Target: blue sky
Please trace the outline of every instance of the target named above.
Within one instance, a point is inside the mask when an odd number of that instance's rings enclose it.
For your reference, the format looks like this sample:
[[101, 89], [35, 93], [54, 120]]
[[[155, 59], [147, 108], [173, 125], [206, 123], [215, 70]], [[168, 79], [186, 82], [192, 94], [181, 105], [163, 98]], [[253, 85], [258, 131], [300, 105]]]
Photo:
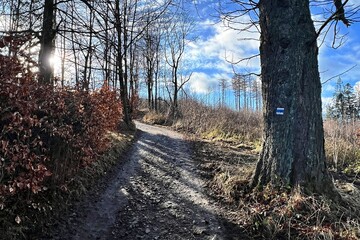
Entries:
[[[259, 41], [256, 40], [244, 41], [240, 39], [246, 38], [259, 39], [259, 35], [254, 27], [248, 32], [240, 32], [225, 27], [223, 22], [218, 22], [214, 10], [219, 1], [207, 0], [198, 0], [194, 12], [197, 17], [197, 40], [189, 43], [187, 51], [186, 60], [190, 63], [193, 70], [193, 74], [188, 86], [191, 92], [199, 94], [208, 95], [212, 92], [216, 93], [216, 89], [220, 78], [232, 79], [233, 71], [233, 67], [228, 61], [235, 61], [258, 53]], [[346, 34], [345, 41], [343, 45], [337, 49], [331, 48], [332, 40], [332, 29], [328, 34], [320, 48], [319, 55], [319, 69], [321, 76], [321, 80], [324, 81], [337, 75], [344, 73], [341, 77], [344, 83], [348, 82], [354, 86], [360, 79], [360, 23], [355, 23], [348, 28], [339, 22], [341, 30], [340, 34]], [[336, 77], [324, 84], [322, 96], [324, 105], [328, 103], [333, 95], [338, 78]], [[237, 71], [244, 71], [259, 72], [260, 63], [258, 57], [249, 61], [245, 61], [235, 67]], [[312, 9], [313, 19], [322, 19], [322, 14], [317, 15], [318, 9]], [[349, 0], [350, 4], [360, 4], [360, 0]], [[242, 16], [244, 21], [248, 20], [249, 16]], [[344, 72], [354, 66], [354, 68], [345, 74]]]

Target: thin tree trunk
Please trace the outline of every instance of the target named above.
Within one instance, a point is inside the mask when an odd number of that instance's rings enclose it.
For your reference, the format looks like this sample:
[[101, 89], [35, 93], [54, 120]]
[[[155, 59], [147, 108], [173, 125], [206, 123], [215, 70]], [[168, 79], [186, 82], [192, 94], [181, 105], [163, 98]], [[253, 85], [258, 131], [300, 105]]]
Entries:
[[43, 17], [42, 33], [40, 45], [39, 62], [39, 82], [46, 84], [52, 84], [53, 78], [53, 67], [50, 61], [51, 56], [52, 56], [55, 45], [55, 32], [54, 28], [55, 22], [55, 15], [54, 0], [47, 0], [45, 1]]
[[158, 100], [158, 86], [159, 76], [160, 60], [159, 56], [160, 52], [160, 38], [161, 37], [157, 36], [158, 38], [156, 44], [156, 48], [155, 63], [155, 67], [154, 82], [155, 86], [154, 99], [154, 108], [157, 113], [159, 109]]
[[82, 90], [89, 91], [90, 81], [90, 71], [91, 63], [90, 65], [91, 59], [91, 57], [93, 34], [92, 32], [93, 24], [92, 10], [90, 10], [90, 14], [89, 18], [90, 20], [89, 27], [90, 31], [89, 42], [84, 54], [85, 55], [84, 62], [84, 66], [82, 80]]
[[[62, 47], [61, 52], [62, 50], [61, 59], [61, 87], [64, 88], [65, 82], [65, 69], [66, 47], [66, 35], [65, 31], [63, 34], [64, 34], [63, 38], [61, 40], [61, 45]], [[66, 25], [64, 25], [64, 28], [66, 28]]]
[[[74, 65], [75, 75], [75, 84], [76, 88], [78, 88], [80, 87], [79, 82], [79, 71], [78, 60], [77, 53], [75, 45], [76, 41], [75, 40], [75, 33], [73, 32], [71, 32], [71, 38], [72, 48]], [[74, 11], [74, 6], [72, 6], [71, 9], [71, 29], [74, 29], [75, 27], [74, 18], [75, 20]]]
[[[126, 61], [126, 56], [125, 51], [127, 50], [122, 48], [126, 46], [126, 26], [122, 25], [127, 23], [122, 21], [124, 20], [120, 18], [120, 1], [116, 0], [115, 4], [116, 18], [117, 40], [117, 58], [116, 65], [118, 72], [118, 78], [120, 86], [120, 96], [123, 107], [123, 118], [124, 122], [128, 125], [130, 124], [131, 120], [129, 112], [129, 108], [127, 92], [126, 67], [126, 62], [124, 64], [123, 61], [124, 60]], [[126, 6], [124, 6], [124, 14], [125, 16]], [[123, 39], [122, 35], [123, 33]]]

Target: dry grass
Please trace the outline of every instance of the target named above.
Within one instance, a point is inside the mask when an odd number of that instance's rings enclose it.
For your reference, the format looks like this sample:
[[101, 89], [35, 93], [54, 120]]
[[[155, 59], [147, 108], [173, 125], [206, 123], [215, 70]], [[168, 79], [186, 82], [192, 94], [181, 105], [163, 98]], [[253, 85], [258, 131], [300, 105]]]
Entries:
[[145, 123], [152, 124], [164, 125], [167, 121], [167, 118], [165, 114], [154, 112], [156, 111], [150, 111], [145, 114], [142, 119]]
[[227, 202], [233, 202], [239, 200], [239, 196], [240, 196], [239, 192], [243, 192], [247, 187], [249, 179], [253, 172], [253, 168], [251, 167], [247, 168], [234, 168], [233, 170], [219, 171], [219, 173], [215, 174], [211, 182], [211, 187], [224, 197]]
[[240, 231], [238, 234], [246, 234], [242, 239], [360, 239], [360, 190], [356, 185], [340, 180], [336, 180], [336, 185], [344, 200], [344, 204], [335, 203], [324, 197], [316, 195], [309, 196], [302, 193], [298, 187], [292, 190], [290, 188], [274, 189], [267, 188], [260, 192], [252, 192], [248, 187], [249, 180], [255, 166], [256, 156], [252, 158], [247, 157], [242, 150], [229, 152], [229, 148], [220, 147], [217, 143], [204, 142], [196, 144], [196, 153], [201, 162], [201, 168], [211, 172], [211, 176], [207, 176], [208, 180], [208, 185], [212, 193], [231, 207], [231, 213], [226, 213], [228, 221], [234, 223]]
[[246, 144], [256, 145], [255, 148], [259, 145], [262, 134], [262, 126], [261, 113], [250, 110], [235, 111], [225, 107], [210, 107], [195, 100], [191, 99], [179, 100], [179, 113], [177, 119], [171, 119], [168, 115], [169, 109], [162, 107], [162, 111], [147, 111], [142, 117], [142, 121], [149, 124], [172, 125], [176, 130], [192, 134], [205, 139], [233, 143], [233, 145]]
[[242, 201], [238, 204], [248, 211], [239, 210], [243, 213], [244, 225], [250, 235], [258, 238], [275, 239], [358, 239], [360, 232], [359, 217], [346, 207], [338, 205], [323, 197], [314, 195], [310, 196], [305, 195], [298, 189], [291, 191], [284, 189], [275, 190], [273, 189], [266, 189], [262, 192], [252, 193], [243, 196]]
[[[315, 195], [309, 196], [302, 193], [300, 189], [266, 189], [260, 192], [249, 191], [248, 186], [249, 180], [254, 168], [257, 157], [253, 148], [248, 149], [249, 143], [253, 146], [260, 141], [261, 135], [262, 123], [260, 114], [249, 111], [236, 112], [226, 108], [211, 108], [192, 100], [187, 100], [180, 103], [181, 117], [173, 124], [176, 129], [194, 134], [204, 139], [211, 140], [211, 146], [205, 149], [196, 146], [197, 155], [202, 162], [201, 167], [208, 181], [208, 185], [216, 196], [237, 208], [232, 213], [233, 222], [251, 239], [360, 239], [360, 193], [357, 175], [360, 171], [360, 142], [358, 138], [360, 123], [354, 122], [345, 124], [333, 121], [324, 121], [326, 151], [329, 164], [335, 171], [352, 175], [351, 180], [343, 178], [336, 180], [336, 185], [343, 198], [345, 203], [335, 203], [324, 197]], [[249, 158], [245, 157], [246, 154], [254, 155]], [[225, 146], [225, 151], [220, 149]]]
[[180, 108], [181, 116], [174, 125], [176, 129], [185, 131], [210, 140], [223, 140], [236, 143], [249, 142], [259, 142], [262, 134], [262, 127], [261, 114], [250, 110], [245, 110], [237, 112], [225, 107], [220, 107], [214, 108], [206, 106], [194, 100], [189, 99], [180, 101]]
[[[183, 100], [179, 102], [180, 107], [181, 117], [174, 123], [174, 127], [179, 130], [194, 134], [198, 137], [205, 139], [216, 141], [227, 142], [234, 146], [239, 146], [243, 144], [254, 147], [259, 151], [261, 150], [262, 122], [262, 117], [260, 113], [244, 110], [239, 112], [223, 107], [212, 108], [191, 99], [189, 100]], [[357, 176], [360, 172], [360, 121], [355, 121], [346, 123], [327, 119], [324, 123], [326, 155], [329, 167], [334, 171]], [[164, 115], [155, 115], [150, 113], [153, 119], [162, 119], [157, 122], [165, 121]]]
[[360, 122], [352, 122], [346, 123], [332, 120], [328, 120], [324, 122], [325, 139], [325, 143], [327, 158], [329, 164], [335, 171], [339, 172], [343, 172], [349, 174], [360, 174], [360, 140], [359, 136], [360, 130]]

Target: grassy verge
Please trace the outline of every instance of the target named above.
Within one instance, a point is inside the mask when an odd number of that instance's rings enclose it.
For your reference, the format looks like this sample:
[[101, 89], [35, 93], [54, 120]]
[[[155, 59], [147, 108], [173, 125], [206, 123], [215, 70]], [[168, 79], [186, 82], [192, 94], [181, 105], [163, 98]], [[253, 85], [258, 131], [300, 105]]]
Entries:
[[248, 184], [256, 163], [257, 155], [250, 151], [238, 150], [223, 145], [216, 142], [197, 141], [195, 145], [196, 158], [200, 163], [200, 167], [203, 171], [203, 175], [207, 180], [208, 191], [212, 197], [222, 202], [227, 209], [223, 214], [224, 222], [231, 223], [232, 229], [226, 229], [228, 239], [240, 239], [237, 237], [242, 235], [241, 239], [360, 239], [360, 218], [359, 214], [360, 204], [360, 192], [359, 187], [343, 179], [337, 179], [336, 184], [346, 204], [337, 204], [321, 196], [313, 195], [309, 197], [297, 189], [266, 189], [260, 192], [253, 192], [248, 189]]
[[145, 123], [162, 125], [172, 123], [172, 126], [175, 130], [194, 135], [196, 137], [213, 141], [219, 141], [239, 148], [246, 147], [250, 147], [259, 150], [260, 148], [260, 141], [262, 133], [262, 122], [260, 113], [249, 110], [244, 110], [237, 112], [225, 107], [210, 107], [198, 102], [194, 100], [189, 99], [179, 101], [179, 117], [175, 120], [168, 119], [167, 113], [149, 111], [145, 114], [142, 119]]
[[149, 111], [151, 112], [146, 112], [142, 118], [142, 119], [145, 123], [152, 124], [164, 125], [166, 122], [167, 118], [165, 114], [154, 112], [156, 111]]
[[[195, 144], [195, 152], [204, 176], [207, 180], [209, 193], [231, 210], [223, 213], [227, 222], [231, 222], [232, 229], [226, 239], [249, 239], [360, 239], [360, 183], [358, 175], [360, 171], [360, 123], [342, 123], [327, 120], [324, 124], [325, 134], [325, 141], [328, 164], [333, 172], [336, 185], [345, 202], [341, 204], [335, 203], [321, 196], [315, 195], [307, 196], [298, 189], [266, 189], [260, 192], [253, 192], [248, 189], [249, 180], [254, 170], [260, 147], [262, 123], [260, 114], [247, 111], [236, 112], [225, 108], [210, 108], [194, 101], [188, 100], [181, 103], [181, 111], [180, 118], [173, 122], [173, 127], [177, 130], [191, 134], [199, 140]], [[162, 124], [156, 119], [166, 119], [164, 115], [157, 114], [153, 115], [149, 114], [144, 120], [150, 123], [155, 122]]]
[[347, 174], [348, 175], [356, 175], [360, 174], [360, 122], [344, 122], [332, 120], [328, 120], [324, 122], [326, 154], [329, 165], [334, 171]]

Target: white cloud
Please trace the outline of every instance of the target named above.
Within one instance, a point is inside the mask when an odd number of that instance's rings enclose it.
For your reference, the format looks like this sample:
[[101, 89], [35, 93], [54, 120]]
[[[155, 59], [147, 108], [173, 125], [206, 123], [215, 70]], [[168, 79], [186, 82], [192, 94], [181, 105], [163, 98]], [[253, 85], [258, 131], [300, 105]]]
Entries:
[[331, 97], [322, 97], [322, 111], [325, 115], [328, 106], [332, 103], [333, 98]]
[[193, 73], [190, 80], [188, 84], [189, 84], [190, 91], [193, 93], [197, 93], [204, 94], [209, 93], [213, 90], [217, 83], [217, 81], [218, 79], [205, 73], [201, 72], [197, 72]]
[[[235, 71], [239, 71], [243, 72], [250, 71], [260, 72], [260, 62], [258, 57], [247, 61], [243, 61], [235, 66], [230, 63], [235, 62], [241, 59], [246, 58], [258, 53], [259, 45], [259, 34], [254, 27], [242, 32], [234, 29], [240, 29], [245, 26], [238, 24], [232, 25], [233, 29], [225, 26], [227, 24], [212, 21], [208, 19], [198, 23], [200, 36], [196, 41], [187, 43], [187, 54], [184, 55], [185, 65], [187, 69], [193, 69], [194, 72], [188, 85], [188, 87], [192, 93], [206, 94], [217, 88], [220, 79], [224, 78], [230, 80]], [[240, 22], [245, 22], [249, 21], [249, 17], [243, 16]]]
[[322, 97], [322, 101], [323, 105], [327, 105], [331, 103], [333, 98], [331, 97]]
[[323, 92], [328, 92], [333, 93], [335, 90], [335, 86], [330, 84], [325, 84], [325, 86], [323, 86]]
[[[239, 60], [259, 53], [259, 34], [254, 26], [247, 31], [234, 30], [245, 27], [239, 23], [231, 26], [235, 29], [226, 28], [223, 23], [206, 19], [198, 24], [200, 36], [197, 41], [191, 42], [188, 46], [187, 53], [185, 57], [191, 65], [187, 66], [194, 69], [195, 73], [190, 84], [192, 91], [205, 93], [209, 92], [210, 87], [214, 84], [212, 79], [219, 79], [222, 77], [215, 76], [215, 73], [224, 74], [229, 80], [234, 72], [234, 68], [229, 62]], [[353, 84], [360, 79], [360, 45], [357, 36], [360, 31], [360, 27], [354, 24], [348, 30], [347, 42], [340, 48], [335, 50], [330, 48], [333, 38], [329, 35], [324, 45], [320, 48], [319, 59], [319, 63], [322, 82], [344, 72], [357, 63], [356, 68], [341, 76], [342, 79]], [[259, 57], [248, 61], [244, 61], [235, 66], [235, 70], [241, 72], [251, 71], [260, 72], [260, 62]], [[335, 78], [323, 86], [323, 97], [331, 96], [335, 89], [337, 78]], [[240, 22], [247, 22], [250, 18], [247, 16], [243, 16]], [[313, 19], [318, 20], [322, 19], [322, 15], [313, 15]], [[324, 98], [324, 104], [329, 102], [329, 98]], [[252, 39], [246, 41], [242, 39]]]
[[[259, 34], [254, 26], [247, 31], [243, 31], [243, 32], [224, 26], [224, 23], [215, 23], [210, 20], [205, 20], [199, 24], [202, 34], [197, 41], [188, 44], [188, 50], [186, 58], [190, 61], [195, 64], [197, 68], [210, 69], [215, 69], [219, 71], [230, 73], [233, 69], [230, 62], [235, 62], [258, 53], [259, 42], [256, 40], [259, 39]], [[237, 66], [243, 68], [259, 69], [259, 59], [250, 59], [252, 60], [240, 62]], [[245, 27], [239, 24], [236, 24], [231, 26], [238, 29]], [[248, 17], [244, 16], [242, 22], [249, 21]], [[243, 40], [245, 39], [251, 39], [249, 40]]]

